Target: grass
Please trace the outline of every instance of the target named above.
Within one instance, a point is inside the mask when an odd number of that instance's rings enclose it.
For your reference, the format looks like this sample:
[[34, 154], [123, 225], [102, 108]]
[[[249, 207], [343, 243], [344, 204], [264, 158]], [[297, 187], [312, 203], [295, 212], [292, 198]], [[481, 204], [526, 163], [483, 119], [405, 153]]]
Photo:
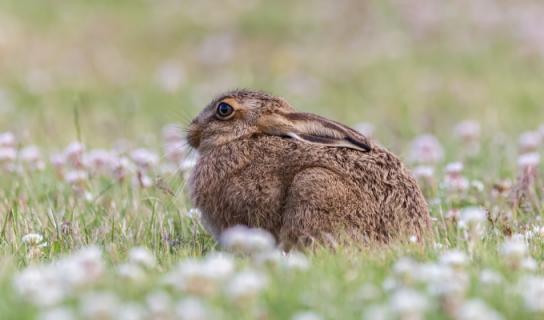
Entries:
[[[40, 148], [46, 164], [45, 170], [0, 171], [0, 313], [3, 319], [32, 319], [46, 312], [17, 293], [12, 281], [24, 268], [51, 263], [86, 246], [99, 245], [107, 266], [101, 279], [72, 295], [63, 304], [79, 313], [85, 294], [98, 291], [114, 292], [123, 301], [133, 301], [143, 307], [150, 292], [165, 291], [176, 303], [190, 295], [165, 286], [162, 279], [182, 261], [220, 250], [219, 246], [187, 212], [191, 209], [184, 173], [162, 173], [158, 164], [148, 172], [154, 184], [141, 189], [131, 176], [121, 183], [107, 176], [94, 176], [78, 186], [91, 197], [81, 197], [50, 163], [48, 157], [73, 141], [83, 142], [89, 150], [99, 148], [147, 148], [161, 155], [160, 164], [167, 162], [162, 149], [161, 128], [170, 122], [184, 126], [214, 95], [237, 86], [264, 89], [283, 96], [300, 110], [313, 112], [353, 125], [365, 121], [375, 125], [375, 138], [405, 159], [409, 158], [411, 140], [421, 133], [433, 133], [443, 145], [446, 157], [437, 163], [432, 181], [425, 189], [434, 221], [435, 237], [424, 245], [396, 244], [386, 248], [344, 248], [306, 252], [311, 266], [305, 271], [256, 266], [250, 257], [236, 257], [236, 270], [256, 269], [267, 277], [267, 285], [254, 301], [239, 305], [220, 293], [198, 299], [220, 319], [290, 319], [296, 312], [311, 311], [326, 319], [360, 319], [374, 309], [394, 310], [390, 300], [400, 286], [417, 289], [428, 301], [427, 319], [454, 319], [447, 301], [428, 293], [425, 282], [402, 280], [395, 268], [400, 258], [409, 256], [422, 263], [436, 264], [445, 251], [457, 248], [470, 258], [460, 273], [470, 279], [455, 310], [471, 299], [478, 298], [507, 318], [539, 319], [544, 311], [531, 311], [517, 287], [520, 279], [531, 275], [542, 276], [543, 233], [532, 237], [527, 244], [536, 269], [512, 268], [499, 249], [512, 233], [525, 234], [531, 228], [542, 225], [543, 187], [542, 165], [529, 189], [531, 199], [522, 206], [513, 206], [506, 197], [495, 197], [493, 185], [506, 179], [518, 188], [519, 135], [544, 124], [543, 53], [522, 23], [523, 12], [537, 12], [530, 5], [542, 6], [535, 1], [520, 1], [513, 4], [490, 1], [481, 3], [487, 10], [479, 11], [467, 1], [434, 9], [430, 1], [417, 0], [411, 8], [396, 1], [346, 1], [334, 5], [309, 1], [254, 1], [249, 6], [238, 1], [214, 2], [92, 1], [0, 1], [0, 132], [13, 132], [18, 139], [17, 150], [34, 143]], [[490, 213], [484, 238], [472, 247], [454, 221], [444, 218], [449, 209], [462, 209], [471, 206], [483, 207]], [[131, 247], [146, 246], [159, 262], [140, 283], [118, 276], [117, 268], [127, 260]], [[452, 133], [454, 125], [465, 119], [476, 119], [482, 126], [480, 153], [467, 157], [463, 145]], [[483, 183], [484, 189], [455, 193], [443, 188], [446, 163], [463, 161], [465, 178]], [[28, 233], [40, 233], [48, 244], [35, 257], [21, 239]], [[483, 269], [494, 270], [503, 280], [495, 285], [485, 284], [480, 275]], [[486, 13], [498, 8], [499, 21], [489, 27]], [[436, 13], [437, 21], [425, 16], [426, 9]], [[400, 319], [417, 319], [401, 312]]]

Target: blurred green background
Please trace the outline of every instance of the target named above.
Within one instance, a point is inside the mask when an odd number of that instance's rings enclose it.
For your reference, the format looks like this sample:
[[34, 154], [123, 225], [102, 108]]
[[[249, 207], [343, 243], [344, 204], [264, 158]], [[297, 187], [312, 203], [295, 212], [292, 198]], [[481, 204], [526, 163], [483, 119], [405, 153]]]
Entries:
[[186, 123], [214, 96], [225, 90], [240, 87], [261, 89], [283, 96], [299, 109], [318, 113], [352, 125], [362, 121], [375, 124], [378, 139], [396, 151], [417, 133], [431, 132], [442, 138], [448, 138], [455, 123], [465, 119], [478, 119], [489, 137], [502, 132], [512, 135], [531, 129], [544, 121], [544, 4], [540, 1], [463, 0], [457, 1], [423, 0], [375, 0], [229, 1], [57, 0], [0, 0], [0, 131], [13, 131], [26, 142], [58, 149], [79, 136], [89, 146], [108, 146], [119, 138], [154, 144], [162, 126], [170, 122]]

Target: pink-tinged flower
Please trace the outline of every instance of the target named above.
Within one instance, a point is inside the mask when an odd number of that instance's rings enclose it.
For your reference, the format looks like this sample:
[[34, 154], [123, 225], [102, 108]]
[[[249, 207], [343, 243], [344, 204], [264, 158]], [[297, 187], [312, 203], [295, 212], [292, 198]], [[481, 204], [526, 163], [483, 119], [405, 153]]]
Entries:
[[109, 151], [101, 149], [95, 149], [91, 150], [84, 155], [83, 161], [86, 168], [90, 169], [91, 172], [97, 173], [110, 174], [115, 167], [118, 162], [118, 157]]
[[88, 174], [86, 171], [80, 170], [72, 170], [67, 172], [66, 172], [64, 176], [64, 180], [68, 183], [72, 185], [78, 185], [88, 180]]
[[42, 158], [40, 150], [35, 146], [31, 145], [26, 147], [21, 150], [19, 154], [19, 158], [25, 163], [29, 165], [32, 169], [42, 170], [45, 168], [45, 164]]
[[186, 150], [185, 143], [181, 142], [172, 142], [165, 144], [164, 147], [165, 156], [167, 160], [173, 163], [179, 164], [185, 158], [186, 154]]
[[362, 122], [355, 125], [354, 128], [356, 130], [362, 134], [369, 138], [371, 138], [374, 136], [375, 128], [373, 124], [366, 122]]
[[466, 178], [461, 175], [463, 168], [463, 164], [459, 162], [455, 162], [447, 165], [445, 170], [446, 172], [446, 176], [444, 180], [444, 184], [445, 188], [451, 191], [458, 192], [463, 192], [469, 188], [469, 182]]
[[83, 163], [83, 156], [85, 151], [85, 147], [82, 143], [78, 142], [74, 142], [70, 144], [69, 144], [65, 150], [64, 151], [64, 155], [67, 162], [71, 165], [76, 168], [78, 168], [82, 167]]
[[166, 124], [162, 129], [162, 136], [165, 143], [177, 143], [184, 140], [184, 136], [183, 131], [178, 124]]
[[166, 92], [173, 93], [180, 89], [186, 81], [185, 71], [183, 67], [179, 62], [175, 61], [166, 61], [158, 67], [155, 73], [155, 77], [156, 81], [160, 88]]
[[518, 234], [513, 236], [505, 241], [500, 247], [499, 251], [502, 257], [506, 264], [515, 269], [519, 269], [522, 263], [528, 256], [528, 248], [526, 243], [522, 236]]
[[530, 131], [522, 134], [519, 139], [519, 145], [521, 153], [528, 153], [536, 151], [538, 149], [542, 142], [542, 137], [540, 133], [536, 131]]
[[59, 170], [63, 168], [66, 164], [66, 158], [64, 154], [62, 153], [56, 153], [51, 155], [50, 160], [51, 164], [57, 169]]
[[434, 176], [434, 167], [425, 165], [421, 165], [416, 167], [412, 170], [412, 172], [414, 176], [419, 182], [429, 184], [433, 184]]
[[466, 120], [459, 123], [455, 126], [454, 131], [455, 135], [459, 138], [464, 142], [467, 143], [479, 140], [480, 136], [481, 128], [480, 130], [480, 125], [477, 121], [471, 120]]
[[0, 147], [13, 148], [15, 148], [17, 142], [15, 137], [13, 133], [9, 132], [3, 132], [5, 133], [0, 133]]
[[518, 158], [518, 164], [519, 168], [523, 171], [530, 170], [537, 168], [540, 163], [540, 154], [536, 152], [531, 152], [533, 153], [528, 153], [520, 155]]
[[418, 137], [412, 142], [411, 149], [409, 157], [411, 161], [416, 163], [433, 164], [438, 162], [442, 160], [444, 152], [442, 146], [434, 136], [429, 134], [425, 134]]
[[538, 130], [543, 140], [544, 138], [544, 124], [540, 126]]
[[141, 148], [137, 149], [136, 149], [131, 152], [130, 156], [132, 160], [140, 169], [147, 170], [157, 165], [159, 161], [159, 159], [157, 155], [153, 152], [147, 149]]
[[123, 181], [129, 174], [133, 173], [136, 169], [134, 165], [129, 159], [125, 157], [120, 157], [122, 158], [117, 159], [114, 165], [113, 166], [113, 174], [114, 178], [118, 181]]
[[16, 160], [17, 154], [16, 150], [15, 148], [7, 147], [0, 147], [0, 164], [7, 164], [12, 162]]

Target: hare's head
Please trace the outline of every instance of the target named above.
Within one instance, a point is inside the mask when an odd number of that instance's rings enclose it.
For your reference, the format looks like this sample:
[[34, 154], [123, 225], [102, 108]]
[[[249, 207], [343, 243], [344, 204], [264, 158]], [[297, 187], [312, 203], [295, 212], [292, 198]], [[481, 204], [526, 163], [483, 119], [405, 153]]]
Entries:
[[245, 139], [261, 135], [270, 135], [299, 140], [307, 143], [355, 149], [366, 152], [370, 151], [371, 146], [367, 138], [354, 130], [336, 122], [308, 113], [297, 113], [284, 99], [261, 92], [246, 90], [236, 90], [225, 93], [214, 100], [190, 123], [187, 139], [192, 147], [200, 151], [204, 151], [236, 140]]

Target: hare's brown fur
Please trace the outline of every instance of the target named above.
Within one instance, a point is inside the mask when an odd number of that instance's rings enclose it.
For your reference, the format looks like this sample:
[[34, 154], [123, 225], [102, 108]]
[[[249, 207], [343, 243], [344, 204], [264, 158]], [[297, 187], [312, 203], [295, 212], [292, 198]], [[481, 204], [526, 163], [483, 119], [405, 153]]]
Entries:
[[[375, 144], [370, 144], [367, 152], [346, 147], [325, 146], [289, 138], [280, 131], [276, 134], [269, 134], [273, 131], [254, 125], [264, 114], [294, 114], [294, 110], [283, 100], [263, 93], [243, 90], [227, 93], [210, 104], [207, 109], [208, 115], [203, 112], [192, 124], [189, 130], [189, 141], [202, 152], [190, 179], [191, 200], [202, 211], [205, 223], [210, 231], [217, 236], [226, 228], [239, 224], [267, 229], [284, 245], [306, 243], [312, 239], [320, 241], [345, 235], [357, 241], [371, 241], [386, 242], [392, 239], [414, 235], [420, 239], [429, 231], [430, 219], [426, 203], [415, 181], [397, 157], [385, 149]], [[232, 123], [233, 136], [229, 137], [222, 125], [229, 126], [228, 121], [217, 123], [217, 129], [210, 124], [212, 111], [216, 104], [230, 97], [242, 106], [247, 100], [252, 106], [247, 110], [239, 110], [244, 118]], [[218, 144], [215, 135], [220, 135], [223, 140]], [[242, 121], [242, 129], [236, 125]]]

